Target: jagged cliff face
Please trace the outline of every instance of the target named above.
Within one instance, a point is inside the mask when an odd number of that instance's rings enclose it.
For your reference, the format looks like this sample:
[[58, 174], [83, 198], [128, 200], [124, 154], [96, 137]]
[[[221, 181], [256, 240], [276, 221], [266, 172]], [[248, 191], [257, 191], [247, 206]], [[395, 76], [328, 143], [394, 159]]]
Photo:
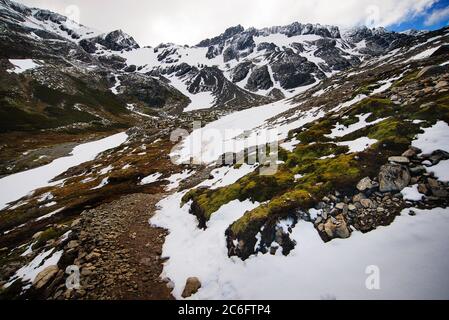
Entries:
[[[202, 92], [210, 92], [210, 100], [214, 106], [220, 106], [223, 102], [214, 90], [219, 84], [219, 80], [215, 85], [190, 87], [199, 75], [200, 68], [213, 67], [222, 72], [223, 76], [238, 88], [262, 96], [273, 98], [288, 97], [300, 93], [310, 86], [339, 72], [357, 66], [374, 56], [385, 54], [400, 45], [404, 45], [413, 41], [413, 36], [389, 32], [384, 29], [355, 28], [341, 33], [338, 27], [308, 24], [302, 24], [295, 22], [290, 25], [259, 29], [244, 29], [241, 25], [229, 28], [222, 34], [213, 38], [204, 40], [192, 47], [180, 46], [173, 44], [163, 44], [155, 48], [145, 48], [133, 50], [120, 54], [125, 58], [128, 65], [132, 65], [140, 72], [168, 76], [171, 81], [181, 87], [185, 86], [189, 93]], [[97, 54], [104, 55], [109, 53], [98, 49]], [[191, 109], [201, 108], [201, 105], [192, 105]]]

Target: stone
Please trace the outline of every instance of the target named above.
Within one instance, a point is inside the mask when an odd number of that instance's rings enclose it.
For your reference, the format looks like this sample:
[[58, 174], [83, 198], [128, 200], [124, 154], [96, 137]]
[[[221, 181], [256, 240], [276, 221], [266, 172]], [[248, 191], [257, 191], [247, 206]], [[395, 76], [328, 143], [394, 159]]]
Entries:
[[81, 221], [81, 218], [73, 220], [72, 225], [71, 223], [71, 228], [73, 228], [79, 225]]
[[424, 109], [436, 106], [437, 104], [434, 102], [432, 101], [421, 105], [420, 108], [423, 109]]
[[437, 180], [436, 179], [428, 178], [428, 180], [427, 181], [431, 189], [435, 189], [439, 188], [439, 184]]
[[368, 199], [361, 199], [360, 203], [361, 203], [364, 208], [370, 208], [374, 207], [374, 202], [373, 204], [372, 200]]
[[335, 207], [340, 210], [343, 210], [345, 208], [346, 204], [342, 202], [338, 203], [337, 203]]
[[420, 165], [420, 166], [413, 167], [409, 168], [411, 174], [416, 175], [422, 174], [422, 173], [426, 172], [426, 171], [425, 167]]
[[428, 193], [428, 189], [425, 184], [421, 183], [422, 184], [418, 184], [418, 192], [422, 194], [426, 194]]
[[353, 200], [354, 203], [359, 202], [363, 199], [366, 199], [366, 197], [363, 193], [359, 193], [355, 195], [354, 195], [352, 200]]
[[371, 189], [374, 187], [372, 180], [368, 177], [364, 177], [366, 178], [361, 179], [356, 186], [358, 190], [363, 192], [363, 191]]
[[356, 211], [356, 209], [357, 209], [355, 205], [351, 204], [349, 204], [348, 207], [349, 210], [352, 211]]
[[410, 147], [409, 149], [404, 152], [401, 156], [404, 157], [412, 158], [413, 157], [422, 152], [421, 151], [419, 148], [414, 147]]
[[198, 292], [198, 291], [201, 287], [201, 283], [199, 279], [196, 277], [190, 277], [186, 280], [186, 284], [184, 289], [182, 293], [182, 297], [185, 298], [187, 298]]
[[446, 87], [448, 86], [448, 82], [446, 81], [439, 81], [435, 86], [436, 89], [440, 89], [441, 88]]
[[36, 233], [32, 236], [33, 241], [34, 240], [35, 240], [39, 238], [43, 233], [43, 231], [40, 231]]
[[388, 161], [391, 162], [402, 164], [406, 164], [410, 163], [410, 161], [407, 157], [399, 156], [393, 156], [388, 158]]
[[378, 178], [379, 182], [379, 188], [381, 192], [401, 191], [403, 188], [407, 187], [410, 181], [411, 177], [410, 173], [407, 167], [397, 164], [386, 164], [381, 167]]
[[67, 244], [67, 248], [70, 249], [78, 247], [79, 245], [78, 241], [74, 240], [72, 240]]
[[445, 189], [439, 188], [437, 189], [432, 189], [432, 192], [433, 196], [440, 198], [446, 198], [448, 197], [448, 193]]
[[36, 289], [40, 289], [47, 285], [49, 282], [51, 280], [56, 276], [59, 270], [59, 268], [55, 265], [53, 265], [46, 268], [39, 273], [38, 274], [34, 280], [33, 285]]
[[350, 231], [342, 214], [336, 216], [332, 221], [332, 219], [328, 219], [324, 225], [324, 232], [328, 239], [330, 240], [336, 238], [343, 238], [341, 239], [348, 238], [350, 235]]
[[86, 259], [87, 261], [96, 260], [101, 256], [101, 254], [97, 252], [92, 252], [86, 256]]

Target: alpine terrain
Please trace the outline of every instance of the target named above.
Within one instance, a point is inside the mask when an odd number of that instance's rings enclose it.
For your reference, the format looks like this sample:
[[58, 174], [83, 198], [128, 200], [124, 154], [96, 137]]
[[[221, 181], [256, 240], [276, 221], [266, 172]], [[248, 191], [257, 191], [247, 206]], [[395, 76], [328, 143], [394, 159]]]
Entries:
[[[154, 47], [141, 47], [132, 36], [120, 30], [103, 33], [79, 24], [59, 14], [6, 0], [0, 0], [0, 298], [5, 299], [361, 299], [447, 298], [449, 294], [449, 232], [449, 27], [434, 31], [391, 32], [383, 28], [354, 27], [350, 29], [301, 22], [259, 29], [234, 26], [193, 46], [164, 43]], [[381, 290], [369, 290], [366, 280], [372, 270], [380, 271]]]

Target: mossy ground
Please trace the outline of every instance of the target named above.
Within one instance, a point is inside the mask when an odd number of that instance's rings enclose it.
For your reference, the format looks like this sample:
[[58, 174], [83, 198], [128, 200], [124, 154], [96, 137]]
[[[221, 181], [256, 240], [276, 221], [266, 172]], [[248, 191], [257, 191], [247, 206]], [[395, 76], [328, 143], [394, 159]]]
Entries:
[[[244, 239], [252, 244], [261, 227], [274, 220], [286, 217], [294, 210], [307, 210], [324, 196], [334, 191], [349, 195], [355, 194], [355, 186], [360, 179], [366, 176], [374, 177], [382, 164], [386, 162], [389, 156], [400, 154], [407, 149], [416, 135], [422, 131], [421, 127], [427, 127], [433, 124], [439, 119], [448, 120], [448, 95], [444, 94], [430, 100], [437, 103], [422, 107], [426, 100], [407, 105], [395, 104], [388, 99], [372, 97], [363, 100], [359, 103], [340, 112], [338, 116], [329, 115], [307, 125], [303, 129], [290, 131], [289, 138], [297, 138], [300, 142], [292, 152], [281, 150], [282, 158], [285, 162], [273, 176], [265, 177], [258, 175], [257, 171], [244, 177], [232, 185], [214, 190], [193, 190], [184, 197], [185, 202], [193, 200], [192, 213], [196, 214], [200, 220], [206, 221], [223, 205], [235, 199], [242, 201], [247, 199], [265, 203], [246, 213], [229, 227], [227, 234], [236, 239]], [[367, 123], [382, 118], [383, 121], [365, 127], [342, 137], [332, 139], [327, 136], [337, 123], [347, 126], [358, 121], [358, 115], [370, 113]], [[339, 146], [337, 142], [350, 141], [365, 136], [378, 141], [362, 152], [349, 154], [347, 146]], [[294, 175], [301, 174], [301, 178], [295, 181]], [[424, 120], [417, 124], [412, 120]]]

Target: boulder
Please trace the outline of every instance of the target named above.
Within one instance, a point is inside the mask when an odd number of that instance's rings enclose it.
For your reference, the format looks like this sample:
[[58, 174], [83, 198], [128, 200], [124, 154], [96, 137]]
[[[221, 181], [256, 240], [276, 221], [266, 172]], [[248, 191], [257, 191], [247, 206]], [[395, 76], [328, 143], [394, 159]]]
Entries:
[[201, 283], [199, 279], [196, 277], [190, 277], [186, 280], [186, 284], [184, 289], [182, 295], [183, 298], [187, 298], [198, 292], [198, 291], [201, 287]]
[[408, 168], [399, 164], [386, 164], [381, 167], [378, 178], [379, 182], [379, 189], [381, 192], [385, 192], [400, 191], [408, 185], [411, 179], [411, 176]]
[[33, 286], [37, 289], [41, 289], [42, 288], [51, 280], [55, 277], [59, 270], [59, 268], [55, 265], [46, 268], [39, 273], [36, 277], [33, 282]]

